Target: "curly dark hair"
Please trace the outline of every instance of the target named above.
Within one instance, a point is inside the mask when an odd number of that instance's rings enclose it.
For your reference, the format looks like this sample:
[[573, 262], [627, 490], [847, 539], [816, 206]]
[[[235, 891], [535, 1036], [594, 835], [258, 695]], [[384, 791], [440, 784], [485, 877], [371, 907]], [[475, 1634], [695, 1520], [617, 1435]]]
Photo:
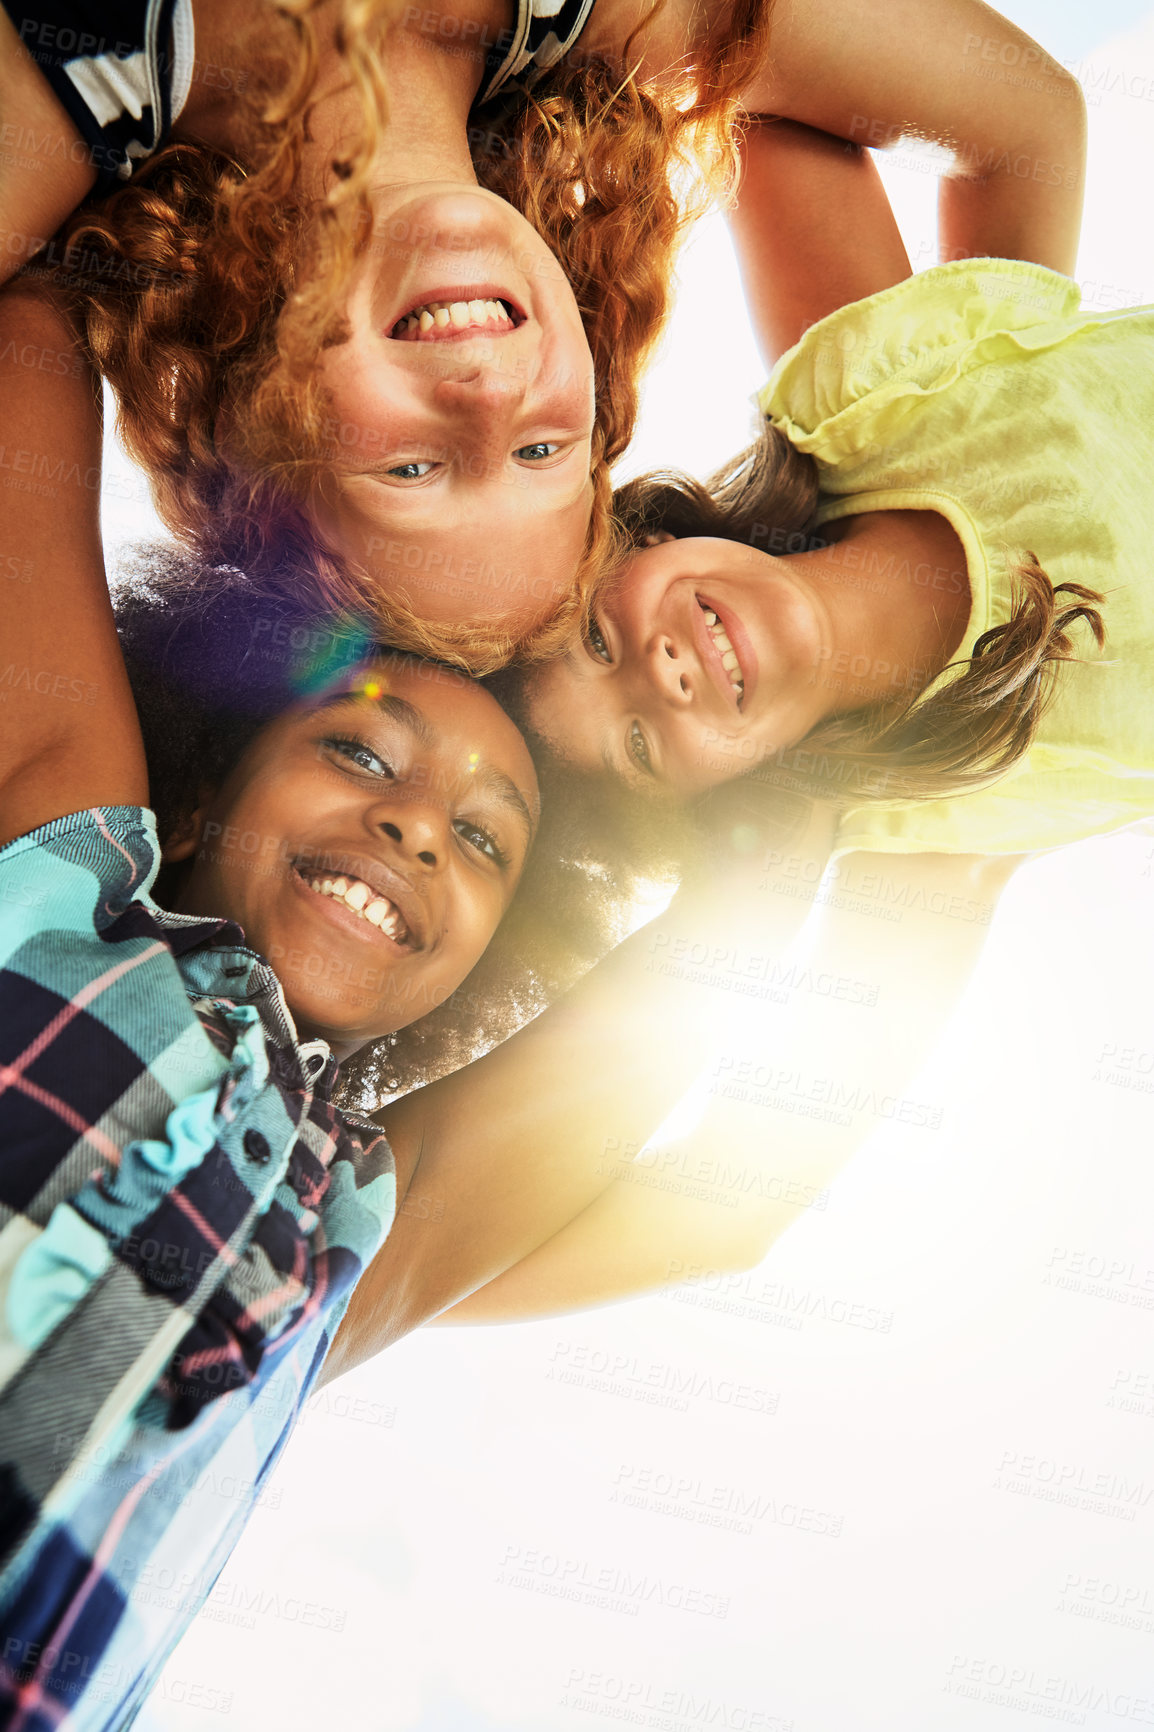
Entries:
[[[275, 590], [229, 567], [208, 568], [169, 544], [135, 549], [112, 583], [117, 627], [138, 711], [148, 765], [150, 797], [162, 843], [210, 790], [219, 786], [260, 731], [281, 712], [374, 653], [398, 653], [378, 642], [372, 622], [335, 611], [317, 590]], [[642, 882], [670, 882], [685, 853], [677, 819], [663, 809], [645, 809], [629, 798], [609, 799], [601, 781], [558, 764], [530, 738], [542, 796], [542, 821], [514, 901], [483, 958], [453, 995], [427, 1017], [362, 1050], [342, 1066], [340, 1100], [361, 1112], [462, 1065], [513, 1033], [584, 972], [628, 931]], [[162, 868], [154, 893], [162, 904], [176, 893], [180, 867]]]

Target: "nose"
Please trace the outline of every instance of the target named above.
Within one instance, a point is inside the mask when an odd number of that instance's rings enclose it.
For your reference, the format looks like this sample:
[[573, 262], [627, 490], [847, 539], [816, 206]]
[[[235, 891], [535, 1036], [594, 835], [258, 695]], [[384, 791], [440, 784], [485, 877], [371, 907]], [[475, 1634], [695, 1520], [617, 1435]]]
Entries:
[[528, 380], [515, 370], [499, 368], [491, 364], [481, 364], [439, 381], [434, 393], [440, 408], [482, 432], [505, 437], [509, 426], [524, 401]]
[[435, 393], [438, 406], [451, 428], [450, 444], [456, 446], [457, 462], [467, 474], [484, 477], [502, 474], [509, 459], [526, 392], [526, 382], [520, 377], [487, 366], [440, 382]]
[[447, 861], [450, 836], [449, 815], [443, 803], [410, 789], [408, 798], [379, 802], [367, 816], [370, 827], [390, 838], [406, 865], [421, 865], [427, 874], [439, 872]]
[[695, 695], [697, 670], [692, 664], [688, 655], [667, 632], [659, 631], [654, 633], [644, 648], [643, 659], [651, 682], [665, 702], [676, 708], [685, 708], [692, 704]]

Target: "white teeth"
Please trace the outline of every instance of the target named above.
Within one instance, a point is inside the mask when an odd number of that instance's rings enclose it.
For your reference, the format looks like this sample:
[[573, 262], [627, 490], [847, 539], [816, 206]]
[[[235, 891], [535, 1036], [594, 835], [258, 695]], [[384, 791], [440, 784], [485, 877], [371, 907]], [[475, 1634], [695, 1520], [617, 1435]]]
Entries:
[[501, 301], [482, 297], [448, 303], [432, 302], [413, 309], [399, 320], [392, 334], [412, 341], [434, 330], [459, 329], [496, 326], [508, 330], [514, 329], [514, 322]]
[[391, 902], [362, 881], [343, 877], [333, 878], [328, 876], [306, 877], [305, 880], [315, 892], [342, 902], [352, 910], [397, 942], [407, 942], [409, 935], [398, 911]]
[[728, 674], [739, 701], [744, 696], [744, 682], [741, 675], [739, 660], [715, 611], [700, 603], [710, 634], [719, 652], [723, 666]]

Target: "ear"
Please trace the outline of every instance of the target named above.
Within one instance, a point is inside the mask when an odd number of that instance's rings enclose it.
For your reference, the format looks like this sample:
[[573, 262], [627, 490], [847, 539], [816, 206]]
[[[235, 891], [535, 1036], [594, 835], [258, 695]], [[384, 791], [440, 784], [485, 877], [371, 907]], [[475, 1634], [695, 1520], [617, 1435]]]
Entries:
[[649, 547], [656, 546], [676, 539], [670, 532], [664, 530], [657, 532], [649, 532], [644, 538], [644, 546]]
[[181, 815], [163, 843], [161, 850], [162, 865], [172, 865], [192, 858], [199, 849], [214, 790], [202, 784], [198, 791], [197, 804]]

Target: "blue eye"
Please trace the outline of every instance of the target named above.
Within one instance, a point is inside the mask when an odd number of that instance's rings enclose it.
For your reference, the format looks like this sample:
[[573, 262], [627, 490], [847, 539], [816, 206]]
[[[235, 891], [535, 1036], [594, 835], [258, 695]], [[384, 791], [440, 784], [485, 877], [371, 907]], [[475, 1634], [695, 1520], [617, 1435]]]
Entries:
[[559, 444], [547, 442], [540, 442], [517, 449], [514, 454], [518, 459], [528, 462], [537, 462], [555, 454], [560, 448]]
[[395, 771], [376, 752], [363, 741], [350, 737], [328, 737], [319, 743], [330, 748], [341, 757], [356, 764], [358, 768], [377, 776], [393, 779]]
[[654, 772], [648, 746], [643, 733], [638, 723], [632, 722], [627, 739], [628, 749], [631, 757], [651, 776]]
[[509, 858], [494, 837], [484, 829], [467, 820], [459, 820], [454, 823], [455, 830], [469, 845], [501, 867], [506, 868], [509, 864]]
[[410, 481], [422, 479], [436, 467], [434, 462], [427, 460], [416, 460], [391, 467], [386, 471], [389, 475], [403, 481]]

